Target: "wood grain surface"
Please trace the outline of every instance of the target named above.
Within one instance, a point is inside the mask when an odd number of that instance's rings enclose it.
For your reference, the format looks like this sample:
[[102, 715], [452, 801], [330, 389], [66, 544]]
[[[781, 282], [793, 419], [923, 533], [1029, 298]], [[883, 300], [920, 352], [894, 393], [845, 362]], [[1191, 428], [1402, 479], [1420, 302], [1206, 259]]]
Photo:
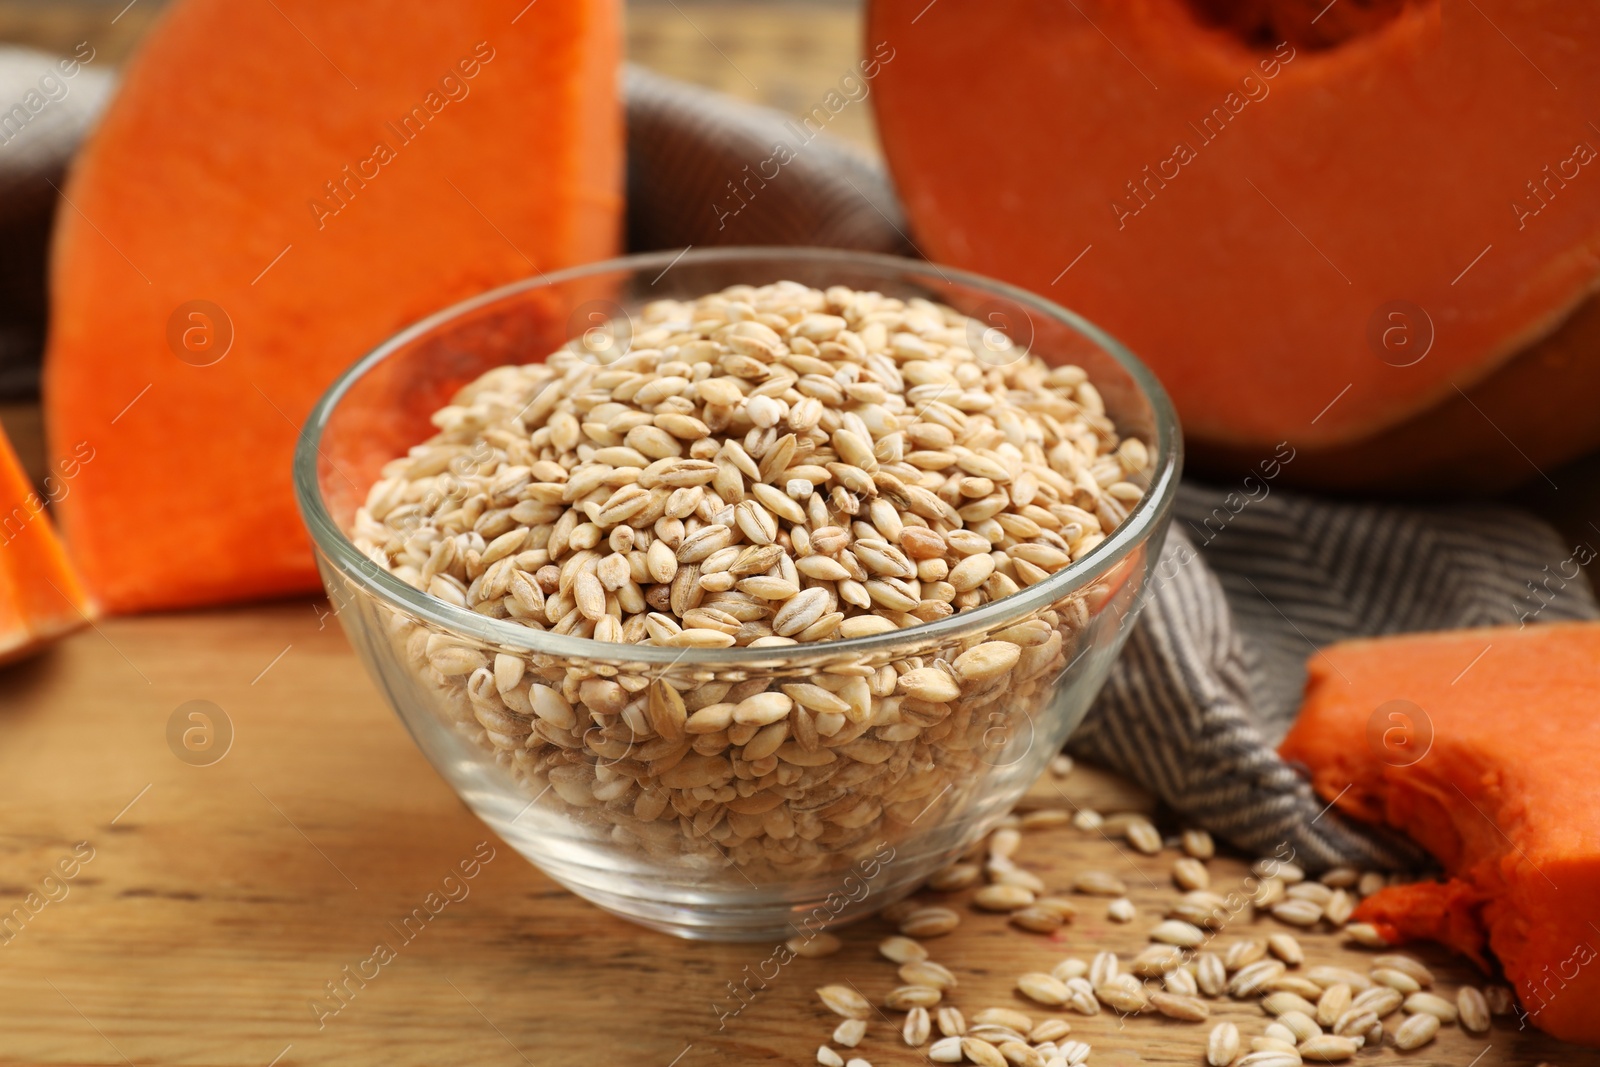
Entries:
[[[0, 673], [0, 902], [8, 913], [33, 892], [46, 902], [0, 935], [0, 1064], [190, 1065], [637, 1064], [651, 1067], [810, 1062], [836, 1023], [812, 993], [823, 982], [847, 979], [877, 999], [895, 984], [892, 969], [873, 952], [887, 926], [875, 919], [845, 932], [846, 948], [830, 960], [797, 959], [773, 971], [774, 946], [691, 944], [629, 926], [564, 893], [486, 831], [428, 766], [359, 666], [323, 603], [291, 602], [251, 609], [106, 621], [39, 658]], [[964, 906], [961, 928], [929, 946], [962, 980], [952, 1002], [970, 1011], [993, 1004], [1027, 1007], [1011, 990], [1015, 975], [1104, 948], [1132, 952], [1142, 944], [1159, 902], [1175, 897], [1167, 872], [1175, 853], [1147, 859], [1104, 839], [1069, 828], [1028, 834], [1020, 861], [1057, 888], [1086, 866], [1114, 871], [1128, 882], [1142, 915], [1126, 928], [1105, 921], [1100, 900], [1082, 897], [1082, 915], [1055, 943]], [[1491, 1035], [1474, 1039], [1453, 1026], [1422, 1052], [1362, 1054], [1360, 1064], [1600, 1065], [1600, 1055], [1559, 1045], [1500, 1019]], [[1095, 1046], [1091, 1065], [1200, 1064], [1207, 1026], [1108, 1015], [1072, 1021], [1075, 1035]], [[209, 700], [234, 733], [226, 754], [206, 767], [184, 761], [168, 743], [169, 722], [185, 703]], [[1114, 807], [1141, 797], [1114, 779], [1082, 771], [1034, 790], [1030, 803]], [[401, 922], [443, 886], [445, 876], [493, 849], [460, 898], [402, 938]], [[312, 1007], [385, 942], [395, 956], [334, 1012]], [[877, 1018], [858, 1053], [876, 1065], [926, 1063]], [[1421, 952], [1446, 982], [1472, 976], [1469, 969], [1436, 951]], [[1302, 938], [1316, 961], [1356, 955], [1324, 936]], [[1226, 1006], [1248, 1035], [1267, 1022], [1253, 1005]], [[773, 976], [741, 1007], [729, 987], [761, 973]], [[1242, 862], [1217, 859], [1210, 867], [1219, 886], [1243, 876]], [[1282, 928], [1262, 920], [1251, 935]]]

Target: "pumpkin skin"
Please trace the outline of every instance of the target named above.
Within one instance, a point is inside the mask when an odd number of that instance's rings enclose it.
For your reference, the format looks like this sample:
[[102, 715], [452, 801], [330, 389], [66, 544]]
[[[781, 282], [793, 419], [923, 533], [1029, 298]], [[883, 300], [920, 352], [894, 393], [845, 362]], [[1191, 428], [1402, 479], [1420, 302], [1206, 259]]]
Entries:
[[1420, 0], [1348, 6], [1347, 23], [1309, 23], [1320, 7], [1287, 0], [1230, 6], [1203, 0], [1026, 0], [982, 9], [914, 0], [871, 0], [867, 40], [895, 43], [872, 93], [885, 151], [921, 250], [931, 258], [1004, 278], [1080, 311], [1119, 337], [1160, 374], [1180, 411], [1195, 469], [1229, 475], [1289, 441], [1298, 452], [1285, 480], [1336, 489], [1425, 491], [1505, 488], [1600, 445], [1600, 309], [1600, 134], [1583, 111], [1600, 93], [1600, 8], [1548, 0]]

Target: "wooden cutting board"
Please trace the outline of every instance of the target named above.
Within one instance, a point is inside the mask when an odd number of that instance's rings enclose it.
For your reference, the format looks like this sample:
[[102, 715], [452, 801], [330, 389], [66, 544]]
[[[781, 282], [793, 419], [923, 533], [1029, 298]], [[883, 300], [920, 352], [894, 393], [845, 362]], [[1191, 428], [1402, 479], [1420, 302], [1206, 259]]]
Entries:
[[[895, 983], [892, 969], [873, 949], [888, 927], [876, 920], [846, 932], [844, 951], [828, 960], [797, 959], [774, 971], [774, 946], [683, 943], [615, 920], [560, 890], [485, 830], [427, 765], [365, 675], [323, 603], [304, 601], [240, 610], [107, 621], [70, 639], [44, 657], [0, 672], [0, 902], [9, 913], [32, 891], [49, 901], [0, 936], [0, 1064], [405, 1065], [638, 1064], [650, 1067], [810, 1062], [837, 1022], [812, 993], [823, 982], [849, 980], [876, 1000]], [[969, 1013], [992, 1004], [1030, 1008], [1012, 992], [1015, 975], [1104, 949], [1135, 952], [1171, 889], [1171, 851], [1152, 859], [1071, 827], [1027, 834], [1020, 860], [1055, 887], [1088, 866], [1111, 871], [1128, 881], [1141, 916], [1127, 927], [1105, 921], [1100, 900], [1081, 897], [1082, 915], [1056, 943], [956, 903], [965, 920], [954, 934], [928, 944], [962, 981], [951, 1000]], [[1452, 1026], [1422, 1052], [1362, 1054], [1359, 1064], [1600, 1065], [1600, 1057], [1498, 1021], [1491, 1034], [1475, 1038]], [[1200, 1064], [1208, 1026], [1108, 1015], [1071, 1019], [1075, 1036], [1094, 1045], [1091, 1065]], [[1115, 808], [1144, 803], [1137, 789], [1082, 769], [1063, 781], [1043, 781], [1029, 803]], [[204, 757], [179, 758], [167, 735], [174, 711], [194, 700], [213, 704], [214, 745]], [[401, 924], [462, 862], [481, 858], [465, 895], [401, 936]], [[928, 1062], [900, 1044], [889, 1021], [875, 1018], [858, 1053], [877, 1066]], [[386, 942], [394, 955], [334, 1013], [311, 1005]], [[1302, 937], [1313, 961], [1361, 957], [1325, 935]], [[1451, 987], [1472, 971], [1435, 950], [1419, 952]], [[1255, 1005], [1218, 1005], [1250, 1035], [1267, 1023]], [[741, 1008], [729, 985], [762, 973], [771, 977]], [[1237, 882], [1243, 862], [1213, 860], [1215, 885]], [[203, 767], [219, 750], [224, 721], [233, 731], [225, 756]], [[44, 883], [63, 859], [76, 877]], [[1262, 920], [1249, 935], [1284, 929]]]

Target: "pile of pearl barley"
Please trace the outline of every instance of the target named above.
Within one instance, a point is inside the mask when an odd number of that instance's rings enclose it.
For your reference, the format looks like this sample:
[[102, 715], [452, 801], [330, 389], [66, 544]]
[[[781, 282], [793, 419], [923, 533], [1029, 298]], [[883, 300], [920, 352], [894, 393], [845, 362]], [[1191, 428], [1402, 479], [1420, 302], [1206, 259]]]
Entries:
[[[1051, 367], [947, 307], [845, 289], [781, 283], [646, 306], [625, 349], [609, 333], [593, 351], [580, 339], [538, 363], [493, 369], [432, 416], [438, 434], [386, 466], [353, 524], [357, 547], [404, 581], [454, 605], [531, 628], [622, 645], [704, 648], [793, 646], [900, 630], [986, 604], [1047, 578], [1099, 545], [1141, 495], [1150, 456], [1140, 439], [1120, 437], [1081, 367]], [[885, 822], [907, 823], [943, 785], [975, 771], [993, 705], [1009, 716], [1036, 713], [1092, 612], [1078, 597], [992, 633], [909, 658], [823, 667], [804, 679], [634, 674], [544, 657], [497, 654], [404, 620], [393, 627], [408, 659], [439, 693], [446, 712], [535, 787], [547, 782], [573, 811], [654, 851], [684, 851], [675, 823], [718, 842], [719, 855], [815, 865], [817, 851], [883, 835]]]
[[[1186, 1042], [1205, 1067], [1300, 1067], [1304, 1064], [1357, 1062], [1376, 1049], [1416, 1050], [1454, 1026], [1469, 1036], [1489, 1033], [1493, 1017], [1519, 1014], [1514, 992], [1505, 984], [1445, 986], [1422, 961], [1394, 949], [1373, 925], [1350, 921], [1359, 900], [1412, 878], [1337, 866], [1314, 878], [1282, 855], [1259, 859], [1241, 882], [1228, 886], [1209, 866], [1217, 847], [1205, 830], [1184, 830], [1170, 876], [1176, 895], [1146, 875], [1143, 911], [1133, 905], [1124, 879], [1108, 870], [1080, 869], [1068, 880], [1057, 870], [1030, 869], [1021, 863], [1024, 844], [1040, 832], [1070, 824], [1115, 846], [1079, 845], [1079, 850], [1140, 870], [1120, 843], [1145, 856], [1160, 857], [1170, 843], [1144, 815], [1130, 812], [1104, 817], [1090, 809], [1042, 808], [1010, 816], [984, 841], [922, 887], [935, 896], [898, 901], [881, 913], [900, 932], [879, 942], [878, 955], [898, 967], [886, 993], [869, 998], [870, 980], [833, 974], [815, 991], [824, 1015], [843, 1016], [814, 1058], [821, 1067], [870, 1067], [863, 1041], [891, 1054], [896, 1046], [922, 1050], [929, 1062], [1002, 1067], [1094, 1067], [1093, 1039], [1139, 1025], [1139, 1017], [1211, 1027], [1203, 1043], [1169, 1027], [1149, 1034], [1177, 1057]], [[948, 965], [933, 960], [939, 941], [976, 914], [1003, 915], [1022, 937], [995, 956], [992, 927], [965, 945], [969, 953], [987, 943], [990, 967], [963, 967], [957, 947], [944, 950]], [[862, 926], [836, 934], [807, 932], [786, 942], [796, 956], [821, 959], [867, 937]], [[986, 1005], [961, 983], [974, 979], [992, 990], [995, 957], [1029, 970], [1014, 977], [1015, 996]], [[1096, 952], [1061, 958], [1063, 927], [1092, 918], [1098, 896], [1111, 923], [1127, 926], [1128, 936], [1101, 925], [1073, 939]], [[1120, 955], [1110, 946], [1142, 942], [1134, 952]], [[1309, 936], [1307, 947], [1290, 930], [1267, 925], [1267, 919]], [[1071, 773], [1071, 761], [1060, 757], [1057, 777]], [[1254, 1021], [1245, 1005], [1260, 1009]]]

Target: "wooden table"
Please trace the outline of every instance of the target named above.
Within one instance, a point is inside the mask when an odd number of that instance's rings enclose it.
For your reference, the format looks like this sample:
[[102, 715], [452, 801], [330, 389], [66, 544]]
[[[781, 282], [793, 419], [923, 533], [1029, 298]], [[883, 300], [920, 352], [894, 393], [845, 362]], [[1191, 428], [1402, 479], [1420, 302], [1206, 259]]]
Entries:
[[[34, 891], [53, 897], [0, 944], [0, 1063], [253, 1065], [638, 1064], [653, 1067], [809, 1062], [835, 1025], [812, 991], [844, 976], [876, 998], [892, 987], [893, 971], [872, 949], [887, 927], [875, 920], [847, 932], [844, 952], [828, 960], [796, 959], [722, 1027], [717, 1013], [736, 1006], [728, 987], [771, 956], [774, 946], [690, 944], [630, 926], [566, 894], [488, 833], [425, 762], [358, 665], [325, 605], [307, 600], [250, 609], [105, 621], [35, 660], [0, 671], [0, 895], [8, 909]], [[1128, 881], [1142, 915], [1127, 928], [1108, 923], [1091, 897], [1059, 945], [967, 908], [961, 929], [930, 947], [961, 976], [956, 1004], [1025, 1006], [1011, 990], [1015, 975], [1106, 948], [1134, 952], [1172, 890], [1168, 872], [1174, 853], [1150, 859], [1071, 827], [1029, 835], [1021, 860], [1057, 888], [1085, 866], [1111, 870]], [[1423, 1053], [1363, 1055], [1360, 1064], [1600, 1065], [1600, 1057], [1501, 1024], [1484, 1039], [1451, 1028]], [[1073, 1021], [1075, 1034], [1096, 1047], [1091, 1065], [1198, 1064], [1208, 1027], [1106, 1015]], [[169, 723], [179, 707], [209, 700], [234, 731], [225, 756], [203, 767], [168, 744]], [[1143, 803], [1139, 793], [1105, 776], [1083, 772], [1036, 787], [1031, 803], [1116, 808]], [[459, 899], [403, 943], [396, 926], [486, 841], [494, 853]], [[311, 1006], [384, 941], [396, 955], [334, 1015]], [[860, 1052], [875, 1065], [925, 1063], [876, 1020]], [[1253, 1005], [1226, 1006], [1247, 1033], [1260, 1033], [1267, 1021]], [[87, 859], [69, 882], [42, 882], [75, 848]], [[1471, 973], [1439, 952], [1421, 953], [1451, 983]], [[1242, 877], [1243, 863], [1217, 859], [1211, 869], [1219, 886]], [[1318, 960], [1343, 953], [1327, 935], [1303, 938]], [[1283, 928], [1263, 920], [1252, 935]]]

